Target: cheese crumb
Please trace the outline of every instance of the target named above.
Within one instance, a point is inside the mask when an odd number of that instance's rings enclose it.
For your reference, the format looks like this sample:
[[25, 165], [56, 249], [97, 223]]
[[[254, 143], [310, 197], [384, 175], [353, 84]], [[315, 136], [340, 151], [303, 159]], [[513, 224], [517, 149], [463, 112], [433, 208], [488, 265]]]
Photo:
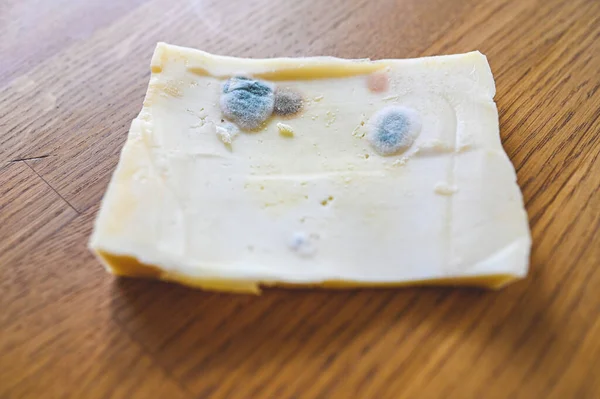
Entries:
[[405, 166], [409, 159], [409, 158], [405, 156], [401, 158], [396, 160], [392, 163], [392, 166]]
[[227, 145], [231, 145], [233, 139], [237, 136], [239, 132], [238, 128], [234, 125], [230, 123], [224, 123], [226, 124], [216, 126], [216, 134], [220, 141]]
[[285, 137], [293, 137], [294, 135], [294, 131], [292, 127], [286, 124], [282, 123], [277, 123], [277, 127], [279, 131], [280, 135], [284, 136]]
[[446, 195], [447, 196], [452, 195], [458, 191], [458, 189], [455, 185], [451, 185], [445, 182], [439, 182], [435, 185], [434, 189], [435, 193], [442, 195]]

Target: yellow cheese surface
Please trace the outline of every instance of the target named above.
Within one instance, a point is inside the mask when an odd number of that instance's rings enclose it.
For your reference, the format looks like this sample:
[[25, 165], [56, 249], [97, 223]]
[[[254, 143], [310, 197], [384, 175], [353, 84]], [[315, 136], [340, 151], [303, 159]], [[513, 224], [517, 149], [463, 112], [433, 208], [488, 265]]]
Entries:
[[419, 285], [468, 285], [498, 288], [527, 274], [530, 241], [527, 219], [514, 170], [500, 143], [493, 77], [485, 57], [480, 52], [409, 60], [345, 60], [328, 57], [259, 60], [217, 56], [196, 50], [159, 43], [151, 62], [152, 75], [142, 110], [133, 123], [97, 219], [89, 245], [109, 271], [118, 275], [156, 278], [210, 290], [258, 293], [261, 286], [344, 288]]

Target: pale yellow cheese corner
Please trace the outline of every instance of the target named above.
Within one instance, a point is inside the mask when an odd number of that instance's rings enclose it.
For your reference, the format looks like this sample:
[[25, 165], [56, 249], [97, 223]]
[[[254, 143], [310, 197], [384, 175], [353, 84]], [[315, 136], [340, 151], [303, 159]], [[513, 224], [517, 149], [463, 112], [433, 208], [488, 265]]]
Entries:
[[[217, 56], [196, 50], [159, 43], [151, 62], [152, 75], [141, 113], [132, 123], [119, 163], [107, 190], [89, 244], [108, 270], [118, 275], [156, 278], [210, 290], [258, 293], [261, 285], [303, 286], [333, 288], [420, 285], [428, 284], [469, 285], [497, 288], [526, 275], [531, 242], [527, 218], [513, 166], [503, 150], [499, 137], [494, 81], [486, 58], [480, 52], [409, 60], [345, 60], [329, 57], [268, 59], [264, 60]], [[223, 108], [224, 85], [239, 78], [260, 82], [270, 94], [293, 93], [281, 107], [282, 111], [302, 100], [290, 115], [279, 113], [276, 103], [271, 116], [252, 131]], [[403, 142], [377, 142], [377, 126], [396, 112], [410, 119]]]

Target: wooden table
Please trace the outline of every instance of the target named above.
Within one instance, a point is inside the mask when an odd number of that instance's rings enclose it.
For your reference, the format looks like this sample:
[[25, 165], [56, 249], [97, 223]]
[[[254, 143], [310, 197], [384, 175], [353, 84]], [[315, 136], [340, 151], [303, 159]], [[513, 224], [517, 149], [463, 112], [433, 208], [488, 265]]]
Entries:
[[[0, 398], [519, 398], [600, 398], [600, 3], [596, 0], [363, 0], [243, 1], [197, 0], [3, 0], [0, 11]], [[149, 59], [158, 40], [217, 53], [251, 57], [330, 55], [343, 57], [400, 58], [481, 50], [488, 56], [497, 82], [502, 141], [518, 172], [531, 224], [534, 244], [529, 278], [498, 292], [447, 288], [341, 291], [269, 290], [259, 297], [206, 293], [164, 283], [112, 278], [99, 265], [85, 247], [92, 223], [132, 119], [140, 109], [149, 76]]]

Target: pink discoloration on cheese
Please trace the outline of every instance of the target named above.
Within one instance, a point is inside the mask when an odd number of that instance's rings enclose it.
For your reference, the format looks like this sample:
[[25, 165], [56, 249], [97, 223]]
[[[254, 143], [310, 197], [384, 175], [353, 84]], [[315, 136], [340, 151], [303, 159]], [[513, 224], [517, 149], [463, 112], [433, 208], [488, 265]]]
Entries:
[[375, 72], [377, 73], [370, 74], [367, 79], [367, 84], [370, 91], [377, 93], [381, 93], [387, 91], [389, 84], [389, 80], [387, 72]]

